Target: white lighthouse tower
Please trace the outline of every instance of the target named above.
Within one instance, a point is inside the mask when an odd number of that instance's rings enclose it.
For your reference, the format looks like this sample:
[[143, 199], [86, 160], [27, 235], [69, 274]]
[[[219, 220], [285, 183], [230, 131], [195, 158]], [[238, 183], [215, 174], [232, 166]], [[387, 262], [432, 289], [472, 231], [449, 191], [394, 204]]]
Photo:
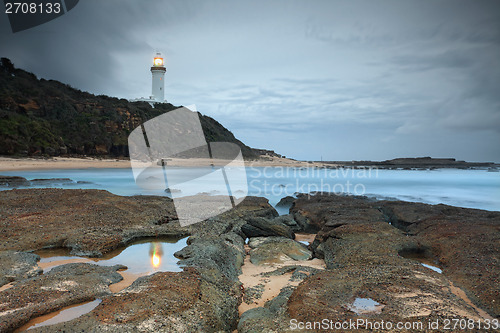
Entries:
[[152, 90], [151, 95], [148, 99], [143, 97], [129, 100], [131, 102], [146, 102], [150, 104], [154, 108], [155, 103], [162, 103], [166, 102], [164, 96], [164, 78], [166, 71], [164, 64], [164, 59], [160, 52], [156, 52], [153, 59], [153, 66], [151, 67], [152, 79]]
[[152, 78], [152, 94], [151, 99], [157, 102], [164, 102], [164, 77], [166, 72], [166, 68], [164, 66], [164, 60], [160, 52], [156, 52], [156, 54], [154, 58], [153, 65], [151, 68]]

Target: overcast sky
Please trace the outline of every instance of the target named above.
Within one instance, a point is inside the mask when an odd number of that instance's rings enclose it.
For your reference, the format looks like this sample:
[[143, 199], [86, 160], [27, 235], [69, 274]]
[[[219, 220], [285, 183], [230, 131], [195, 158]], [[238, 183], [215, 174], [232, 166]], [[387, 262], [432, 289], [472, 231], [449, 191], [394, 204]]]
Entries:
[[133, 98], [151, 95], [151, 74], [149, 70], [156, 48], [164, 54], [167, 68], [165, 98], [174, 105], [196, 104], [199, 111], [216, 119], [232, 131], [240, 140], [253, 147], [270, 149], [293, 158], [313, 160], [381, 160], [399, 157], [451, 157], [473, 161], [500, 161], [500, 1], [469, 0], [367, 1], [276, 1], [186, 1], [82, 0], [72, 11], [46, 24], [13, 34], [4, 13], [0, 15], [0, 56], [10, 58], [16, 66], [33, 72], [39, 77], [58, 80], [82, 90], [124, 98]]

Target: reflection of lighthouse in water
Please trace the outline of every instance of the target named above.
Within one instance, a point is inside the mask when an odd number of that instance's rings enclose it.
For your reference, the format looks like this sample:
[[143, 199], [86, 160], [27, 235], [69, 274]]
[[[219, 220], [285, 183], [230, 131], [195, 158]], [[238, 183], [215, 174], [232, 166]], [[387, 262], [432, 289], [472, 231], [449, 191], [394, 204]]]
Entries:
[[162, 244], [157, 242], [152, 242], [150, 245], [149, 254], [151, 258], [151, 264], [154, 269], [158, 269], [161, 265], [161, 259], [163, 255], [163, 253]]

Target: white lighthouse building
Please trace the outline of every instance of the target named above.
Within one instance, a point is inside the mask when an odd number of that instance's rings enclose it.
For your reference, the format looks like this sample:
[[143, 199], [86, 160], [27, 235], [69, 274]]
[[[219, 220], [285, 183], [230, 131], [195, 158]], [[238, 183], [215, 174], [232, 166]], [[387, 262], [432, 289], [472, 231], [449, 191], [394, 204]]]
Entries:
[[164, 77], [166, 72], [166, 68], [164, 66], [164, 60], [160, 52], [157, 52], [154, 58], [153, 65], [151, 68], [152, 78], [152, 92], [151, 99], [152, 99], [158, 102], [164, 102]]
[[152, 90], [151, 95], [148, 99], [143, 97], [130, 100], [132, 102], [142, 101], [147, 102], [153, 107], [155, 103], [161, 103], [165, 102], [164, 91], [164, 77], [166, 72], [166, 68], [164, 65], [164, 59], [160, 52], [156, 52], [156, 53], [153, 59], [153, 64], [151, 68], [152, 78]]

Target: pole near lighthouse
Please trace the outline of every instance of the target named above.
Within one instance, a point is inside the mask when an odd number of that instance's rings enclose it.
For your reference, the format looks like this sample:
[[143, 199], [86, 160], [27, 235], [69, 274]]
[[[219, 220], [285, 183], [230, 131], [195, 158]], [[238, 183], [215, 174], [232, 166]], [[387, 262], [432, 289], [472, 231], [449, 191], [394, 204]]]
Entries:
[[151, 99], [152, 99], [158, 102], [164, 102], [164, 77], [166, 72], [166, 68], [164, 66], [164, 60], [160, 52], [156, 52], [156, 54], [154, 58], [153, 65], [151, 68], [152, 78], [152, 94]]

